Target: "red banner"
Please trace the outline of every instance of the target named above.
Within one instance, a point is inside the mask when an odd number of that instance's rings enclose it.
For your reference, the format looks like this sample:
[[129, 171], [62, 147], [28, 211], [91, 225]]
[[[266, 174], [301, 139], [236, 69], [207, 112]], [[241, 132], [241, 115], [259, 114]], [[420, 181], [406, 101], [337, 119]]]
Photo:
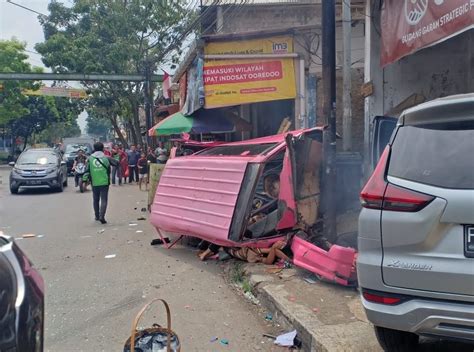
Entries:
[[381, 19], [382, 38], [381, 63], [384, 66], [427, 46], [437, 43], [474, 27], [474, 0], [385, 0], [382, 10]]

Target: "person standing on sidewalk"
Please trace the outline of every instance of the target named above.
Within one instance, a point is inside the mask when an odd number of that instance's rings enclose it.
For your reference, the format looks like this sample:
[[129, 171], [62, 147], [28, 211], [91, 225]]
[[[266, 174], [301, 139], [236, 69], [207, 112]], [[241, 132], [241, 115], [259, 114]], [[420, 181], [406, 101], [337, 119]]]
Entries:
[[159, 142], [158, 145], [158, 146], [155, 151], [155, 153], [157, 157], [157, 161], [161, 164], [165, 164], [168, 158], [168, 152], [166, 148], [165, 147], [163, 142]]
[[148, 190], [148, 185], [147, 187], [148, 182], [147, 178], [148, 172], [148, 161], [144, 152], [141, 153], [141, 158], [137, 161], [137, 166], [139, 170], [139, 189], [141, 192], [142, 188], [142, 184], [144, 181], [145, 185], [145, 190]]
[[108, 200], [108, 194], [110, 182], [110, 166], [117, 166], [118, 162], [112, 157], [108, 157], [103, 153], [104, 147], [103, 143], [97, 141], [94, 145], [94, 153], [89, 158], [87, 166], [87, 170], [90, 174], [92, 187], [94, 212], [96, 221], [100, 221], [102, 224], [106, 224], [105, 216]]
[[131, 145], [130, 150], [127, 154], [128, 154], [128, 158], [129, 178], [129, 183], [133, 183], [131, 182], [135, 181], [138, 183], [139, 179], [139, 174], [138, 170], [137, 163], [140, 157], [140, 155], [136, 150], [136, 149], [135, 145]]
[[121, 185], [122, 183], [122, 169], [120, 164], [121, 158], [122, 156], [118, 146], [116, 144], [112, 150], [112, 157], [118, 162], [118, 166], [112, 166], [112, 184], [114, 185], [116, 184], [116, 180], [118, 177], [118, 184]]

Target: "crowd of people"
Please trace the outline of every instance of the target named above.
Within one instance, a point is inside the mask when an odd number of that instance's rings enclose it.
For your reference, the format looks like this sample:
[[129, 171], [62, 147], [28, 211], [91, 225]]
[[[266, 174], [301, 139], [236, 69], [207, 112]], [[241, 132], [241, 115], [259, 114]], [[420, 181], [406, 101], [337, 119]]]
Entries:
[[115, 144], [110, 148], [104, 150], [104, 155], [111, 157], [117, 161], [117, 166], [112, 166], [111, 173], [111, 184], [116, 185], [137, 183], [141, 191], [143, 185], [147, 189], [149, 179], [148, 176], [151, 163], [165, 164], [170, 157], [176, 156], [176, 152], [173, 153], [173, 148], [177, 149], [177, 145], [171, 148], [172, 156], [168, 151], [163, 142], [159, 142], [156, 149], [149, 147], [145, 150], [140, 144], [130, 146], [129, 149], [125, 149], [121, 144]]
[[[165, 164], [169, 158], [182, 155], [179, 143], [175, 142], [169, 153], [163, 142], [159, 142], [158, 147], [155, 149], [148, 147], [146, 151], [140, 144], [130, 146], [129, 149], [125, 149], [122, 144], [113, 144], [106, 147], [102, 142], [96, 142], [93, 147], [94, 151], [88, 158], [84, 150], [80, 149], [74, 161], [72, 169], [75, 173], [75, 186], [78, 187], [80, 178], [86, 182], [91, 184], [92, 188], [95, 219], [103, 224], [107, 223], [105, 216], [108, 200], [108, 192], [110, 184], [115, 185], [130, 184], [137, 183], [141, 191], [143, 186], [148, 190], [150, 164], [156, 163]], [[86, 166], [83, 174], [79, 174], [76, 169], [79, 164], [85, 164]]]

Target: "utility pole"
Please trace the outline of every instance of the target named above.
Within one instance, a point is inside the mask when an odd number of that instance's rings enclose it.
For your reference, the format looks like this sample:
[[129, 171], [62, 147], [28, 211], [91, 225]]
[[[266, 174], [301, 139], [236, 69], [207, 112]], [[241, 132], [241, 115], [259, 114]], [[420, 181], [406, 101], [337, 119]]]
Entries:
[[337, 236], [336, 221], [336, 118], [336, 89], [335, 32], [335, 0], [322, 0], [322, 63], [323, 93], [323, 110], [328, 127], [323, 136], [324, 154], [324, 188], [325, 194], [324, 198], [325, 202], [324, 230], [325, 234], [329, 241], [334, 242]]
[[352, 64], [351, 49], [352, 29], [351, 10], [351, 0], [342, 0], [342, 7], [343, 51], [343, 151], [350, 151], [352, 148], [352, 115], [351, 106], [352, 102], [351, 97], [351, 68]]
[[151, 62], [148, 59], [145, 64], [145, 103], [146, 125], [147, 147], [152, 145], [152, 138], [148, 135], [148, 131], [153, 127], [153, 110], [154, 106], [153, 97], [153, 90], [151, 78], [152, 74]]

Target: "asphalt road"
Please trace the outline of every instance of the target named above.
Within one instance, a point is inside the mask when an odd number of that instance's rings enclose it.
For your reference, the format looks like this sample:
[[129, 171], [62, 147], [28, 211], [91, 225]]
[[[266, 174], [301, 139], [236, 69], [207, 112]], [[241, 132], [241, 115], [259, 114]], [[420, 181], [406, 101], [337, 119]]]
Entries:
[[[276, 350], [268, 339], [262, 338], [262, 333], [276, 329], [265, 322], [262, 312], [238, 295], [235, 290], [227, 285], [222, 276], [222, 268], [215, 262], [203, 263], [197, 260], [195, 252], [187, 247], [178, 247], [171, 250], [150, 246], [150, 242], [155, 236], [154, 230], [147, 221], [137, 221], [139, 217], [149, 215], [140, 211], [146, 204], [146, 192], [140, 192], [135, 185], [111, 187], [107, 215], [108, 225], [102, 225], [93, 220], [91, 191], [81, 195], [73, 186], [71, 177], [68, 186], [63, 193], [53, 193], [43, 190], [28, 190], [14, 196], [9, 194], [8, 181], [9, 169], [1, 168], [0, 173], [3, 182], [0, 186], [0, 229], [6, 233], [17, 238], [27, 233], [44, 236], [18, 240], [19, 244], [40, 271], [45, 281], [46, 291], [46, 328], [45, 351], [121, 351], [131, 329], [131, 323], [138, 310], [151, 299], [158, 297], [169, 301], [172, 313], [172, 326], [181, 338], [184, 351], [229, 351]], [[145, 317], [142, 326], [149, 326], [154, 322], [165, 324], [164, 309], [156, 305]], [[230, 342], [228, 346], [209, 341], [214, 337], [225, 338]], [[107, 255], [115, 255], [114, 259], [105, 259]], [[138, 225], [130, 227], [130, 222]]]

